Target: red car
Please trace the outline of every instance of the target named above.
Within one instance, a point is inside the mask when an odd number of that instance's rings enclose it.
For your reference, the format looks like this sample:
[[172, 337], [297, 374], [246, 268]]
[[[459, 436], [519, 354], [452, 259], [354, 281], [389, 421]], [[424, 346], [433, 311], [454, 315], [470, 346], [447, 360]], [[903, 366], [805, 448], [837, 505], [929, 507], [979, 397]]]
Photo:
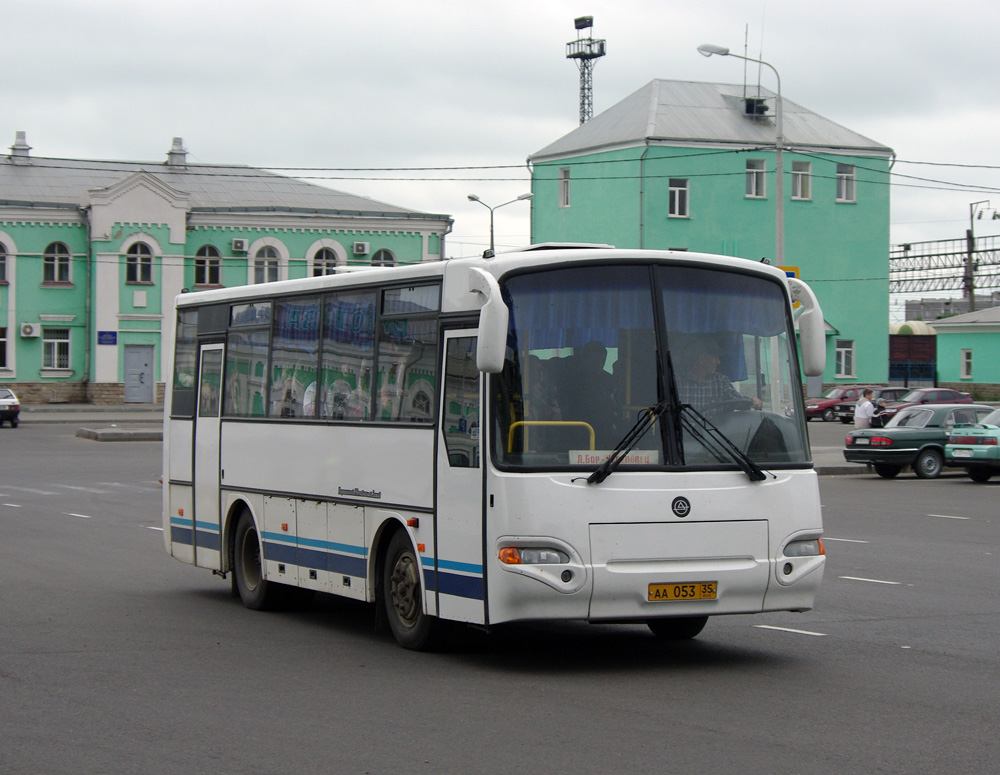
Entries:
[[869, 388], [873, 389], [880, 386], [874, 385], [854, 385], [850, 386], [830, 388], [822, 397], [814, 398], [806, 398], [805, 403], [806, 420], [821, 419], [825, 422], [833, 421], [836, 417], [835, 406], [839, 403], [846, 401], [856, 401], [864, 389]]
[[970, 394], [950, 389], [936, 388], [927, 388], [923, 389], [915, 389], [904, 395], [899, 400], [886, 403], [886, 421], [901, 409], [911, 406], [926, 404], [939, 404], [946, 403], [969, 404], [974, 403]]

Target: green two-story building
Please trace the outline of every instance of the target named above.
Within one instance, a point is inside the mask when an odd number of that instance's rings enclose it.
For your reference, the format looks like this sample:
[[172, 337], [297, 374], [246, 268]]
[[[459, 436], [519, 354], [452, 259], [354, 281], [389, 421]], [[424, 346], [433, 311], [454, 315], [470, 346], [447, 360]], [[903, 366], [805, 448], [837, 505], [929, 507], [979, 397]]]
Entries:
[[[689, 250], [775, 262], [776, 212], [776, 95], [767, 90], [739, 85], [656, 80], [528, 158], [532, 169], [532, 242], [605, 242], [619, 247]], [[827, 322], [829, 356], [824, 383], [883, 382], [887, 379], [888, 339], [889, 173], [894, 151], [796, 104], [783, 99], [784, 259], [781, 264], [810, 284], [820, 299]]]
[[350, 265], [395, 265], [442, 259], [451, 216], [417, 212], [250, 167], [190, 163], [180, 138], [175, 138], [164, 164], [43, 158], [32, 155], [23, 132], [19, 132], [8, 156], [0, 159], [0, 384], [14, 388], [22, 402], [159, 402], [173, 337], [172, 301], [181, 292], [326, 274]]

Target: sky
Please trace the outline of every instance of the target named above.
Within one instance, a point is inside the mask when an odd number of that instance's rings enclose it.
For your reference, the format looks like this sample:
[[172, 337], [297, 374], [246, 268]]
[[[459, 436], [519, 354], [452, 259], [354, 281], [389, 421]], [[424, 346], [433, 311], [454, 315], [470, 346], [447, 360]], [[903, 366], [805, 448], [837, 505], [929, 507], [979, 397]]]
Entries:
[[[986, 214], [975, 224], [977, 236], [1000, 233], [992, 208], [1000, 208], [1000, 90], [992, 58], [1000, 12], [997, 0], [837, 0], [420, 0], [281, 0], [0, 0], [5, 69], [0, 86], [0, 148], [6, 150], [22, 129], [36, 156], [163, 162], [173, 137], [182, 137], [191, 161], [259, 166], [414, 210], [451, 215], [456, 220], [447, 255], [474, 255], [489, 245], [489, 210], [466, 197], [474, 193], [489, 205], [502, 204], [531, 189], [526, 158], [579, 126], [579, 74], [564, 45], [576, 38], [575, 17], [594, 16], [593, 37], [607, 40], [607, 54], [593, 69], [593, 100], [595, 116], [656, 78], [741, 84], [745, 63], [730, 57], [702, 57], [695, 48], [706, 42], [770, 62], [781, 75], [782, 96], [895, 150], [890, 242], [965, 238], [973, 203]], [[518, 201], [495, 211], [496, 242], [499, 250], [529, 244], [529, 203]], [[767, 69], [761, 84], [774, 88]]]

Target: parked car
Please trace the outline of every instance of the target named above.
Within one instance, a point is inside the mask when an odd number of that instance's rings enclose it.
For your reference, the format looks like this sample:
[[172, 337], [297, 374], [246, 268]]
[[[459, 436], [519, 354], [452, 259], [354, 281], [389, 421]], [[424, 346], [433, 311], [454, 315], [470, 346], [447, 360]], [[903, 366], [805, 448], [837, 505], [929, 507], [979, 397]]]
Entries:
[[954, 427], [978, 423], [995, 410], [991, 406], [973, 404], [953, 404], [911, 405], [899, 411], [884, 428], [861, 429], [851, 432], [845, 439], [844, 457], [849, 462], [870, 463], [878, 475], [885, 478], [895, 478], [906, 466], [911, 466], [919, 478], [930, 479], [938, 477], [943, 469], [945, 446], [949, 432]]
[[19, 421], [20, 404], [16, 396], [13, 391], [7, 388], [0, 388], [0, 427], [4, 421], [9, 421], [12, 428], [16, 428]]
[[866, 385], [847, 386], [830, 388], [822, 397], [806, 398], [805, 403], [806, 420], [821, 419], [826, 422], [833, 421], [836, 417], [834, 408], [840, 401], [857, 400], [863, 390], [869, 387], [873, 388], [878, 386]]
[[917, 405], [949, 403], [964, 404], [969, 404], [973, 402], [970, 394], [950, 389], [935, 388], [913, 389], [904, 395], [899, 400], [887, 403], [887, 417], [891, 417], [897, 412], [904, 408]]
[[977, 482], [987, 482], [991, 477], [1000, 473], [1000, 408], [980, 420], [978, 424], [954, 429], [949, 435], [945, 449], [945, 465], [952, 467], [963, 467], [970, 478]]
[[[873, 398], [873, 402], [882, 399], [888, 401], [896, 401], [911, 390], [905, 387], [879, 387], [877, 386], [872, 388], [874, 392]], [[856, 398], [849, 401], [842, 401], [836, 404], [833, 411], [843, 424], [849, 424], [854, 422], [854, 413], [858, 399]]]

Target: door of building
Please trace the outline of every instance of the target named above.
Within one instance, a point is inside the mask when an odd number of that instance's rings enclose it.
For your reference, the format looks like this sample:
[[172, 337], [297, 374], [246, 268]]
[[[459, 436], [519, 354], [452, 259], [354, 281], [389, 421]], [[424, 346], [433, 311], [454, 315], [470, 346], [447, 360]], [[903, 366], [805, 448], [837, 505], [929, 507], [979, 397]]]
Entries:
[[152, 403], [154, 399], [154, 384], [153, 361], [154, 347], [150, 345], [124, 345], [124, 370], [125, 374], [124, 393], [124, 402], [129, 403]]

